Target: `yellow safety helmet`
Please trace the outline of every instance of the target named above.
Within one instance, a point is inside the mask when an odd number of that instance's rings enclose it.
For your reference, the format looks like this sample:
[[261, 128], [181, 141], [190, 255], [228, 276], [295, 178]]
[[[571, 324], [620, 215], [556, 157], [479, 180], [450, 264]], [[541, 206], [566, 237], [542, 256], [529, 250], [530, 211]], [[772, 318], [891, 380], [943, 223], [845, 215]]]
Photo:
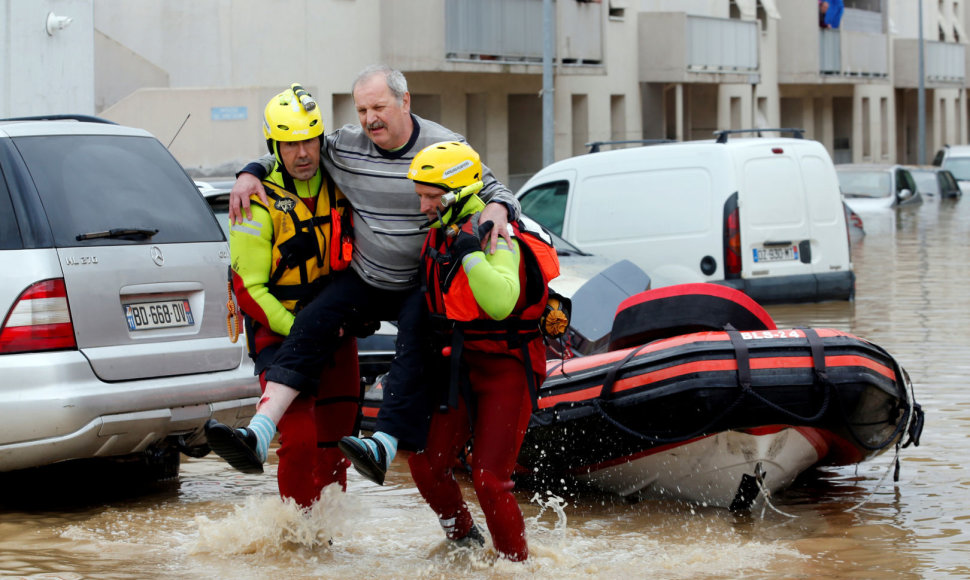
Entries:
[[436, 143], [422, 149], [413, 159], [409, 169], [408, 178], [416, 182], [427, 184], [449, 191], [460, 190], [481, 181], [482, 173], [482, 167], [479, 154], [475, 150], [465, 143], [449, 141]]
[[[319, 108], [309, 94], [298, 84], [294, 84], [291, 88], [284, 91], [270, 99], [265, 108], [263, 130], [268, 143], [272, 141], [294, 142], [306, 140], [322, 135], [324, 131], [324, 126]], [[274, 149], [270, 143], [270, 151]]]
[[[416, 182], [440, 188], [447, 192], [442, 199], [442, 205], [447, 208], [443, 215], [439, 214], [439, 219], [428, 225], [435, 227], [450, 224], [460, 216], [463, 210], [481, 211], [485, 206], [476, 195], [483, 188], [482, 167], [479, 154], [471, 147], [465, 143], [449, 141], [432, 144], [421, 150], [413, 159], [408, 172], [408, 178]], [[470, 202], [470, 208], [465, 206]]]

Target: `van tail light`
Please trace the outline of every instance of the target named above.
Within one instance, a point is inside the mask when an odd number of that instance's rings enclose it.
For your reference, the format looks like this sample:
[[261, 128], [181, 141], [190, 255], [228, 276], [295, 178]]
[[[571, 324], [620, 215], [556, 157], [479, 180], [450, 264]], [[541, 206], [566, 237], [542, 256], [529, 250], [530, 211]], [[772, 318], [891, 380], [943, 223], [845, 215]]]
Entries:
[[735, 279], [740, 278], [742, 270], [742, 262], [740, 232], [740, 216], [737, 201], [737, 195], [735, 192], [725, 204], [723, 234], [724, 259], [725, 271], [724, 275], [725, 279]]
[[53, 350], [76, 349], [76, 342], [63, 279], [51, 279], [35, 283], [24, 291], [18, 298], [0, 329], [0, 354], [46, 351]]
[[851, 262], [852, 247], [851, 230], [852, 227], [857, 227], [862, 231], [864, 231], [863, 227], [863, 223], [860, 216], [852, 210], [848, 205], [843, 202], [844, 213], [845, 217], [846, 227], [847, 244], [849, 256], [849, 261]]

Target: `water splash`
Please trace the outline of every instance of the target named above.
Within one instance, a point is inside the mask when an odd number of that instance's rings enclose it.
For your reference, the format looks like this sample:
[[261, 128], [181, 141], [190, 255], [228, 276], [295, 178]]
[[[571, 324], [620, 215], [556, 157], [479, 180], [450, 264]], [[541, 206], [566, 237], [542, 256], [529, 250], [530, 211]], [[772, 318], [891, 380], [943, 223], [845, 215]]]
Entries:
[[350, 534], [354, 523], [365, 509], [358, 499], [341, 491], [339, 485], [333, 484], [324, 489], [319, 500], [308, 510], [301, 508], [292, 499], [282, 500], [277, 496], [248, 496], [243, 504], [235, 507], [232, 514], [224, 518], [213, 520], [206, 516], [196, 516], [195, 521], [199, 531], [198, 540], [189, 552], [194, 554], [207, 553], [224, 555], [241, 554], [265, 554], [300, 548], [315, 550], [329, 546], [332, 539]]

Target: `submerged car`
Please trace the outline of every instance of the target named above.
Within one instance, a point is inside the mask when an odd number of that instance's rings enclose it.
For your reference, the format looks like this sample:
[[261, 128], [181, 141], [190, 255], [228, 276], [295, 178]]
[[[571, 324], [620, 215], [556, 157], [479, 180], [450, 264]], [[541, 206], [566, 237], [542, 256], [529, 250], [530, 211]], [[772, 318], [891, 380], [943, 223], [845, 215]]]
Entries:
[[181, 452], [197, 457], [209, 452], [202, 427], [211, 417], [230, 425], [244, 425], [252, 415], [260, 392], [241, 341], [231, 342], [226, 329], [228, 246], [223, 230], [186, 172], [159, 141], [148, 132], [87, 116], [54, 116], [0, 120], [0, 263], [4, 272], [0, 296], [0, 472], [11, 472], [65, 461], [99, 459], [132, 466], [134, 473], [160, 480], [177, 476]]
[[934, 197], [938, 199], [949, 198], [956, 198], [962, 196], [962, 191], [957, 180], [949, 170], [938, 167], [923, 167], [916, 166], [908, 168], [914, 178], [920, 195]]
[[839, 183], [845, 203], [855, 212], [862, 213], [883, 210], [902, 205], [921, 203], [922, 199], [910, 169], [900, 165], [866, 164], [841, 164], [836, 166]]
[[934, 157], [932, 165], [937, 166], [950, 171], [956, 179], [961, 190], [966, 193], [970, 190], [970, 145], [945, 145], [943, 149], [939, 150]]

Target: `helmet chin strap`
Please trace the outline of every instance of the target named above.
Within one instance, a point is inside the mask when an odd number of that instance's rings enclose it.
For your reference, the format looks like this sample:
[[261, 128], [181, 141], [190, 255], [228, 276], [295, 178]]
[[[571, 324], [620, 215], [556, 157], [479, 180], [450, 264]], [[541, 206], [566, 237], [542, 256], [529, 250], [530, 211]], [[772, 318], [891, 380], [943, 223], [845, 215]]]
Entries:
[[[469, 202], [474, 199], [481, 207], [477, 212], [484, 208], [484, 204], [476, 194], [482, 189], [483, 183], [480, 181], [462, 188], [448, 191], [441, 197], [441, 208], [436, 208], [435, 212], [437, 216], [437, 220], [430, 220], [421, 226], [421, 230], [432, 227], [446, 227], [450, 225], [458, 219]], [[441, 212], [442, 208], [446, 209], [445, 214], [450, 217], [447, 222]]]

